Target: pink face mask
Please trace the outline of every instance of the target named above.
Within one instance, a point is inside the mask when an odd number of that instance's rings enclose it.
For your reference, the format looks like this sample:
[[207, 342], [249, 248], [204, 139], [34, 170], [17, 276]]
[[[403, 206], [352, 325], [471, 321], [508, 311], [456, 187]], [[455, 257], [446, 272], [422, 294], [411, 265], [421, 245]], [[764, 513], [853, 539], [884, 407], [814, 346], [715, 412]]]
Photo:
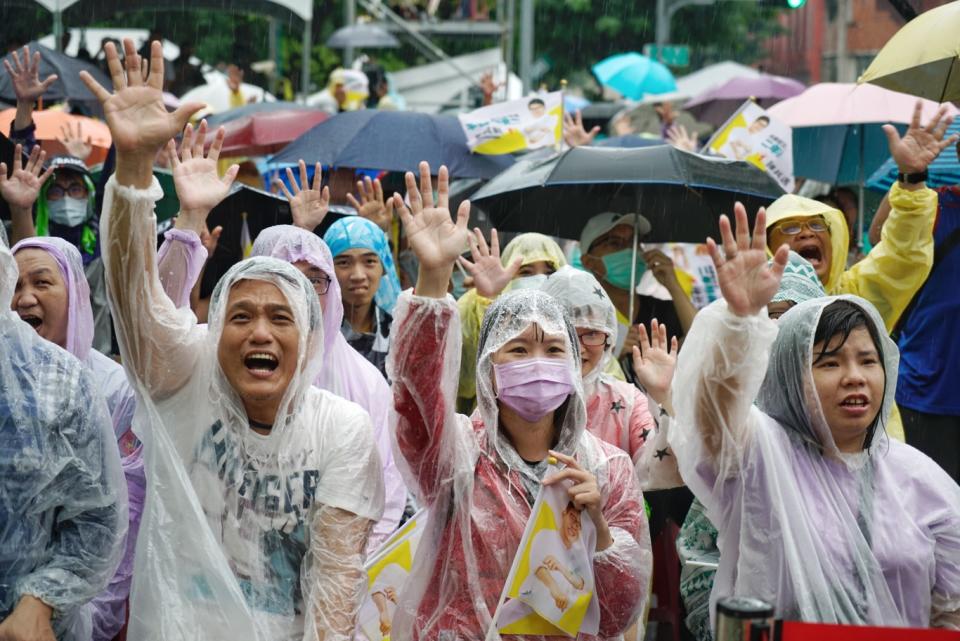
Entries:
[[534, 422], [558, 408], [575, 391], [570, 364], [566, 359], [533, 358], [493, 365], [498, 394], [497, 398], [528, 422]]

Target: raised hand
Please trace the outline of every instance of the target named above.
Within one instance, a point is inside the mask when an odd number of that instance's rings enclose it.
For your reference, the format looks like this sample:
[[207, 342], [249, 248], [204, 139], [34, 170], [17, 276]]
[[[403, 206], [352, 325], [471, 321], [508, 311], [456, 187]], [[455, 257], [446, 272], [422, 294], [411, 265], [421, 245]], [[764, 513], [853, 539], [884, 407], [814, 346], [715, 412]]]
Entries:
[[69, 121], [61, 126], [60, 130], [61, 136], [59, 140], [64, 146], [69, 154], [84, 161], [88, 158], [92, 151], [92, 140], [89, 134], [84, 140], [82, 130], [82, 122], [78, 120], [75, 132], [71, 122]]
[[651, 326], [652, 341], [649, 337], [645, 326], [641, 324], [638, 328], [640, 336], [637, 346], [632, 347], [633, 368], [639, 382], [659, 405], [664, 406], [669, 403], [670, 388], [677, 359], [678, 341], [675, 335], [668, 343], [666, 326], [653, 319]]
[[696, 136], [689, 133], [684, 125], [674, 125], [668, 129], [666, 138], [668, 143], [676, 148], [687, 151], [696, 153], [698, 148], [698, 141]]
[[405, 207], [399, 194], [394, 194], [393, 199], [406, 233], [408, 245], [418, 258], [420, 271], [416, 289], [418, 294], [433, 297], [442, 297], [446, 295], [448, 281], [455, 262], [467, 243], [470, 205], [468, 200], [460, 204], [455, 223], [449, 211], [449, 176], [445, 166], [441, 166], [438, 173], [438, 195], [436, 205], [433, 200], [432, 184], [429, 163], [420, 162], [420, 185], [418, 189], [414, 175], [408, 171], [405, 177], [410, 210]]
[[504, 267], [501, 261], [499, 240], [496, 228], [491, 231], [490, 245], [488, 246], [480, 229], [476, 227], [472, 234], [468, 232], [467, 238], [471, 251], [473, 262], [461, 256], [457, 258], [472, 278], [478, 294], [487, 298], [494, 298], [499, 295], [515, 276], [521, 265], [523, 260], [521, 256], [517, 256], [511, 265]]
[[668, 289], [678, 284], [675, 270], [673, 260], [659, 249], [651, 249], [644, 252], [643, 256], [644, 260], [659, 283]]
[[942, 150], [958, 141], [956, 133], [944, 141], [945, 132], [953, 120], [953, 116], [947, 116], [947, 106], [941, 106], [934, 118], [925, 126], [921, 125], [922, 102], [917, 100], [911, 122], [907, 131], [902, 138], [894, 126], [888, 124], [883, 126], [884, 133], [886, 134], [890, 153], [901, 172], [906, 174], [923, 172]]
[[329, 211], [330, 199], [329, 187], [322, 186], [322, 171], [320, 162], [316, 163], [312, 188], [308, 176], [305, 161], [300, 158], [299, 163], [300, 181], [299, 185], [290, 167], [286, 169], [287, 178], [291, 185], [292, 191], [279, 179], [274, 182], [283, 192], [290, 204], [294, 225], [312, 232], [321, 224]]
[[601, 129], [599, 126], [595, 126], [588, 133], [584, 127], [581, 113], [578, 109], [573, 117], [568, 112], [564, 112], [563, 119], [563, 136], [565, 143], [571, 147], [583, 146], [591, 144]]
[[483, 94], [483, 99], [482, 104], [485, 106], [493, 104], [493, 96], [498, 89], [504, 85], [504, 83], [495, 81], [492, 72], [485, 72], [481, 77], [479, 83], [480, 88]]
[[4, 66], [10, 75], [16, 97], [18, 101], [34, 103], [44, 94], [51, 84], [57, 80], [58, 76], [54, 73], [41, 82], [39, 78], [40, 53], [36, 52], [31, 56], [29, 47], [25, 45], [22, 53], [23, 57], [22, 61], [16, 50], [11, 52], [13, 64], [6, 57], [3, 61]]
[[192, 125], [187, 125], [178, 154], [174, 141], [170, 140], [166, 146], [181, 211], [177, 223], [183, 222], [183, 227], [196, 230], [198, 234], [206, 230], [206, 218], [210, 211], [227, 196], [240, 168], [235, 164], [230, 167], [222, 178], [218, 174], [217, 165], [225, 134], [224, 128], [220, 127], [217, 132], [208, 152], [204, 153], [205, 139], [207, 128], [206, 120], [202, 120], [195, 134]]
[[393, 216], [393, 209], [392, 202], [389, 208], [385, 201], [382, 186], [379, 179], [371, 180], [368, 176], [357, 182], [357, 190], [360, 196], [359, 202], [352, 194], [347, 194], [348, 203], [357, 210], [359, 215], [373, 222], [385, 232], [389, 234]]
[[28, 159], [23, 163], [22, 158], [22, 146], [17, 143], [12, 162], [12, 174], [8, 177], [7, 173], [8, 169], [5, 163], [0, 163], [0, 194], [12, 210], [27, 210], [31, 209], [37, 198], [42, 185], [48, 180], [53, 173], [53, 169], [49, 168], [44, 171], [43, 164], [46, 157], [46, 152], [42, 151], [39, 145], [34, 146]]
[[[157, 151], [181, 131], [191, 115], [205, 106], [200, 102], [183, 103], [177, 110], [171, 113], [167, 111], [162, 99], [163, 73], [164, 68], [161, 43], [157, 41], [152, 42], [149, 74], [144, 82], [142, 63], [131, 39], [124, 39], [126, 70], [120, 60], [115, 46], [110, 42], [105, 45], [106, 58], [114, 89], [113, 95], [103, 87], [87, 71], [81, 71], [80, 76], [87, 87], [100, 101], [118, 153], [149, 158], [151, 163]], [[117, 162], [119, 180], [122, 164]]]
[[730, 310], [738, 316], [749, 316], [758, 314], [769, 302], [777, 291], [787, 262], [789, 249], [786, 243], [777, 249], [772, 263], [768, 264], [766, 250], [765, 210], [761, 208], [758, 212], [752, 240], [750, 236], [747, 216], [744, 206], [738, 201], [734, 207], [736, 222], [736, 236], [732, 233], [729, 218], [724, 215], [720, 217], [720, 228], [724, 252], [722, 256], [716, 241], [711, 238], [707, 238], [707, 244], [716, 269], [722, 294]]

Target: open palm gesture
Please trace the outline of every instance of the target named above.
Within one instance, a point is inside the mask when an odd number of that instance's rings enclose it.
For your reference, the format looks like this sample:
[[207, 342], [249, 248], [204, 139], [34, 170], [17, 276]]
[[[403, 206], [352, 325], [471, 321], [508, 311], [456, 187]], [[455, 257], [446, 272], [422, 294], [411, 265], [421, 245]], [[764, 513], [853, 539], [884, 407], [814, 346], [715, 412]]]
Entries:
[[571, 147], [591, 145], [601, 128], [595, 125], [589, 132], [585, 130], [581, 113], [578, 109], [572, 117], [568, 112], [564, 112], [563, 119], [563, 137], [565, 142]]
[[420, 185], [418, 189], [414, 175], [409, 171], [405, 177], [410, 210], [405, 207], [399, 195], [394, 193], [394, 204], [399, 214], [406, 233], [409, 246], [418, 258], [421, 271], [451, 269], [467, 243], [468, 232], [467, 228], [470, 206], [469, 201], [464, 201], [458, 209], [456, 222], [452, 219], [449, 209], [449, 176], [445, 166], [441, 166], [438, 173], [438, 198], [434, 204], [430, 168], [428, 163], [420, 162]]
[[678, 341], [675, 335], [668, 343], [666, 326], [653, 319], [649, 337], [645, 325], [638, 325], [639, 335], [638, 345], [632, 347], [632, 358], [634, 371], [640, 383], [655, 401], [662, 406], [666, 404], [669, 394], [677, 359]]
[[217, 165], [226, 130], [220, 127], [208, 152], [204, 153], [205, 139], [207, 128], [206, 120], [202, 120], [195, 134], [192, 125], [187, 125], [178, 154], [173, 139], [168, 142], [167, 149], [176, 191], [181, 207], [180, 217], [188, 217], [204, 223], [209, 212], [227, 196], [240, 168], [234, 163], [222, 178], [218, 174]]
[[11, 78], [15, 95], [18, 101], [35, 102], [44, 94], [51, 84], [57, 80], [58, 76], [54, 73], [42, 81], [39, 80], [40, 53], [36, 52], [31, 56], [29, 48], [26, 44], [22, 51], [23, 61], [16, 50], [12, 51], [10, 56], [13, 60], [13, 65], [6, 57], [3, 62], [5, 67]]
[[299, 185], [290, 167], [286, 169], [286, 175], [291, 186], [290, 190], [280, 179], [275, 181], [289, 201], [294, 225], [312, 232], [321, 224], [329, 211], [330, 201], [329, 187], [322, 187], [322, 171], [320, 162], [316, 163], [312, 187], [307, 172], [305, 161], [300, 158], [299, 163], [300, 180]]
[[113, 95], [103, 87], [87, 71], [81, 71], [80, 76], [87, 87], [100, 100], [115, 145], [118, 151], [153, 157], [159, 149], [180, 132], [192, 114], [204, 107], [202, 103], [194, 102], [182, 104], [176, 111], [169, 113], [163, 103], [162, 94], [164, 68], [161, 43], [154, 41], [151, 46], [151, 60], [148, 76], [144, 79], [141, 57], [136, 52], [132, 40], [124, 39], [126, 71], [112, 42], [105, 45], [106, 58], [114, 89]]
[[393, 207], [388, 205], [385, 201], [382, 186], [379, 179], [372, 180], [367, 177], [356, 183], [360, 197], [359, 201], [349, 192], [346, 197], [349, 204], [357, 210], [360, 216], [369, 220], [382, 229], [385, 233], [389, 234], [393, 216]]
[[734, 207], [736, 223], [736, 236], [731, 230], [728, 216], [721, 216], [719, 222], [723, 246], [723, 256], [715, 240], [707, 238], [707, 244], [716, 269], [722, 294], [730, 310], [738, 316], [756, 315], [767, 305], [777, 291], [788, 257], [788, 247], [786, 243], [777, 249], [773, 262], [769, 265], [766, 250], [765, 211], [762, 207], [758, 212], [752, 240], [750, 234], [746, 211], [742, 203], [737, 202]]
[[515, 276], [522, 263], [522, 256], [517, 256], [511, 265], [505, 267], [501, 262], [499, 241], [496, 229], [491, 229], [491, 238], [489, 246], [484, 238], [481, 230], [477, 227], [472, 234], [468, 232], [467, 237], [471, 251], [472, 261], [460, 256], [459, 260], [461, 264], [472, 277], [478, 294], [487, 298], [493, 298], [499, 295]]
[[7, 173], [8, 169], [5, 163], [0, 163], [0, 194], [12, 209], [28, 209], [32, 207], [38, 196], [42, 186], [53, 173], [53, 168], [43, 169], [46, 152], [42, 151], [39, 145], [35, 145], [26, 163], [22, 159], [22, 145], [16, 145], [12, 163], [12, 174], [8, 178]]
[[955, 134], [944, 140], [945, 132], [953, 120], [953, 116], [947, 116], [947, 106], [942, 106], [934, 117], [926, 126], [921, 125], [922, 102], [917, 100], [910, 126], [902, 138], [893, 125], [884, 125], [883, 129], [888, 139], [889, 150], [900, 171], [904, 173], [916, 173], [923, 172], [942, 150], [956, 142], [958, 138]]

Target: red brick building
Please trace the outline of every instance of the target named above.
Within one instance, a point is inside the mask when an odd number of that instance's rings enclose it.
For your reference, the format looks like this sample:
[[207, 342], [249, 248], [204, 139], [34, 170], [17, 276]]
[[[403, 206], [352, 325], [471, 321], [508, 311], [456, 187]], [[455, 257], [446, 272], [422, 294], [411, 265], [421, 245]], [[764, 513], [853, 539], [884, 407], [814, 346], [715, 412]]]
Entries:
[[[808, 0], [801, 9], [781, 12], [780, 21], [786, 30], [785, 34], [769, 40], [767, 46], [770, 56], [763, 64], [764, 71], [793, 77], [808, 83], [835, 81], [854, 81], [866, 68], [879, 50], [905, 22], [887, 0]], [[849, 66], [838, 74], [837, 56], [838, 32], [838, 8], [846, 23], [846, 47]], [[911, 0], [918, 13], [945, 3], [947, 0]]]

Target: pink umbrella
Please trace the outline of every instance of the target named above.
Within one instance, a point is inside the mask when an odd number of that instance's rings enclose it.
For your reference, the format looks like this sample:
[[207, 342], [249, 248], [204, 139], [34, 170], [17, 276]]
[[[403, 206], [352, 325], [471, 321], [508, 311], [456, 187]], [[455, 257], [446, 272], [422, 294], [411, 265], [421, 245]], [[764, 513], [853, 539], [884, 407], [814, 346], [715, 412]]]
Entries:
[[225, 135], [221, 156], [267, 155], [278, 151], [313, 127], [329, 118], [329, 114], [320, 110], [297, 110], [265, 111], [258, 112], [224, 123]]
[[685, 104], [684, 108], [702, 122], [707, 122], [719, 127], [747, 100], [753, 98], [762, 108], [767, 108], [784, 99], [798, 95], [804, 91], [805, 85], [798, 81], [785, 77], [763, 74], [756, 77], [748, 77], [734, 78], [718, 87], [709, 90], [695, 97]]
[[[881, 123], [910, 124], [917, 97], [881, 88], [872, 84], [834, 83], [822, 83], [812, 86], [799, 95], [782, 101], [770, 108], [770, 114], [793, 127], [809, 127], [833, 125]], [[923, 99], [923, 121], [930, 119], [939, 107], [938, 103]], [[957, 115], [960, 110], [948, 104], [948, 114]]]

